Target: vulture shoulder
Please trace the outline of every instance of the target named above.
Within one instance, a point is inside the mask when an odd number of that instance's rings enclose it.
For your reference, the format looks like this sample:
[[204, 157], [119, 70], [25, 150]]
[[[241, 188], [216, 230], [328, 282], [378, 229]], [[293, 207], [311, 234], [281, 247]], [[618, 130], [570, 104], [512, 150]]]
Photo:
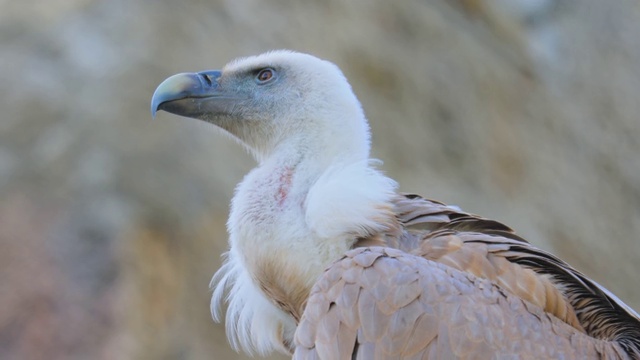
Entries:
[[[605, 289], [554, 256], [534, 247], [503, 224], [463, 212], [457, 208], [413, 195], [402, 195], [395, 200], [395, 210], [403, 231], [384, 238], [387, 246], [356, 247], [328, 268], [312, 290], [295, 337], [295, 359], [376, 359], [468, 358], [480, 355], [490, 358], [495, 355], [519, 358], [607, 358], [640, 358], [640, 321], [637, 314]], [[363, 245], [386, 245], [363, 238]]]

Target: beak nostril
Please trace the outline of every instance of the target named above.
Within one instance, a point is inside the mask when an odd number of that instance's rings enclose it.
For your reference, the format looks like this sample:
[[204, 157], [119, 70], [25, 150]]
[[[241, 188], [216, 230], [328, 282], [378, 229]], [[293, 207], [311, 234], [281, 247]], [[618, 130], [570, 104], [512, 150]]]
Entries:
[[213, 84], [210, 77], [207, 75], [203, 74], [202, 77], [207, 85], [210, 86], [214, 85]]
[[199, 72], [195, 74], [199, 77], [200, 85], [209, 89], [214, 89], [218, 87], [218, 81], [221, 76], [221, 71], [216, 70], [207, 71]]

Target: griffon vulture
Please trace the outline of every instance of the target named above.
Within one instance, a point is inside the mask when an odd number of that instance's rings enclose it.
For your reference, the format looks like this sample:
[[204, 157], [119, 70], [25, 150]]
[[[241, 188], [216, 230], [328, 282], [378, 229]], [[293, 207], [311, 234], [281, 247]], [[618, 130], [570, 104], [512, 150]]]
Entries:
[[224, 130], [247, 148], [259, 163], [239, 184], [232, 202], [228, 226], [230, 247], [223, 265], [213, 277], [212, 316], [220, 321], [222, 304], [227, 302], [226, 331], [233, 348], [263, 355], [277, 350], [299, 359], [554, 358], [640, 358], [640, 322], [638, 314], [601, 286], [556, 257], [529, 244], [507, 226], [419, 196], [398, 193], [396, 183], [376, 169], [377, 161], [370, 158], [370, 134], [365, 115], [347, 80], [334, 64], [303, 53], [275, 51], [233, 61], [219, 71], [175, 74], [159, 85], [152, 98], [151, 109], [203, 120]]

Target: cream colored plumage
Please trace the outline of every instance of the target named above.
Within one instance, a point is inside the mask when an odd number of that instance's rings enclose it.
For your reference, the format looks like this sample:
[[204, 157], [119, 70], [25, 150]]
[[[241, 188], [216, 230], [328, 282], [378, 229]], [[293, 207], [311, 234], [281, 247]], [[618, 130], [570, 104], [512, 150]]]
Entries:
[[220, 320], [220, 305], [227, 301], [226, 327], [232, 346], [250, 353], [266, 354], [274, 350], [293, 354], [296, 359], [357, 359], [488, 358], [504, 357], [527, 358], [640, 358], [640, 323], [639, 316], [606, 290], [555, 257], [530, 245], [506, 226], [418, 196], [396, 193], [396, 183], [375, 170], [375, 162], [369, 158], [369, 129], [364, 115], [346, 79], [335, 65], [308, 55], [281, 50], [234, 61], [219, 71], [174, 75], [159, 86], [152, 100], [152, 113], [162, 110], [211, 122], [238, 140], [253, 154], [259, 164], [237, 187], [228, 224], [230, 249], [223, 266], [214, 276], [212, 306], [214, 318]]

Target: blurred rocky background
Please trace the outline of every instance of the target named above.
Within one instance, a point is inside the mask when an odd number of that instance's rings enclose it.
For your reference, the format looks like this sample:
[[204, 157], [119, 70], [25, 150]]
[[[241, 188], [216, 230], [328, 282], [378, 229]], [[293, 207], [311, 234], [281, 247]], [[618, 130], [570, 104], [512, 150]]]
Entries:
[[329, 59], [344, 69], [372, 122], [374, 155], [385, 161], [384, 170], [399, 181], [403, 191], [420, 193], [508, 223], [535, 244], [557, 254], [617, 294], [632, 307], [640, 309], [640, 71], [640, 6], [634, 0], [430, 0], [416, 1], [158, 0], [0, 0], [0, 359], [242, 359], [227, 344], [222, 325], [211, 322], [208, 283], [226, 247], [225, 221], [234, 186], [255, 163], [240, 148], [207, 124], [162, 113], [152, 121], [148, 103], [155, 88], [163, 79], [177, 72], [217, 68], [233, 58], [276, 48], [291, 48]]

